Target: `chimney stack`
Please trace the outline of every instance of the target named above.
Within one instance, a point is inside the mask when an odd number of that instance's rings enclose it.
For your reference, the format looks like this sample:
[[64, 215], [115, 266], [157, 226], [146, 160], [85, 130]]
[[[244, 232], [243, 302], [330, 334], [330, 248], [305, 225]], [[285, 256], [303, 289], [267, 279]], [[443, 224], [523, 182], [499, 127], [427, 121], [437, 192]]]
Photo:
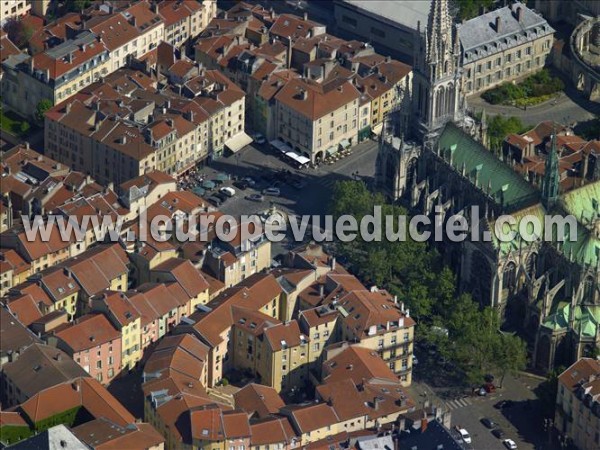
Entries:
[[516, 8], [516, 17], [518, 22], [521, 22], [522, 16], [522, 6], [521, 8], [520, 6]]
[[500, 16], [496, 16], [495, 21], [495, 31], [498, 33], [500, 33], [501, 24], [501, 20]]
[[424, 433], [427, 429], [428, 423], [427, 414], [425, 410], [423, 412], [423, 416], [421, 420], [421, 432]]
[[306, 21], [308, 20], [308, 12], [305, 11], [303, 15], [303, 20]]

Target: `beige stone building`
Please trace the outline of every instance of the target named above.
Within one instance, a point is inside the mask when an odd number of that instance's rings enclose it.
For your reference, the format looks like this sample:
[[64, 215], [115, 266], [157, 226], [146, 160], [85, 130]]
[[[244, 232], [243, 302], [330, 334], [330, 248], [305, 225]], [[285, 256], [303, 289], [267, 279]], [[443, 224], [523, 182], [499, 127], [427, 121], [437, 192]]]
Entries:
[[35, 3], [36, 1], [31, 2], [31, 0], [2, 0], [0, 3], [0, 21], [3, 22], [11, 18], [15, 18], [26, 15], [31, 9], [31, 3]]
[[186, 44], [190, 39], [196, 37], [208, 24], [212, 18], [216, 16], [217, 9], [216, 0], [187, 0], [183, 1], [163, 1], [159, 3], [155, 9], [162, 18], [164, 22], [164, 35], [163, 40], [174, 46], [179, 48]]
[[545, 66], [553, 44], [554, 30], [543, 17], [523, 4], [518, 2], [471, 19], [458, 26], [458, 34], [461, 46], [463, 70], [463, 87], [466, 95], [481, 92], [504, 82], [511, 82], [536, 71]]
[[590, 450], [600, 448], [600, 403], [598, 399], [600, 395], [600, 361], [590, 358], [581, 358], [559, 376], [554, 424], [557, 431], [569, 441], [573, 443], [576, 448], [583, 450]]
[[23, 117], [33, 117], [39, 102], [46, 99], [56, 104], [76, 94], [79, 90], [106, 75], [111, 71], [112, 63], [108, 49], [97, 35], [89, 31], [82, 31], [77, 36], [32, 57], [22, 54], [10, 57], [2, 63], [4, 71], [2, 82], [3, 101]]
[[284, 142], [296, 152], [309, 158], [313, 162], [321, 160], [328, 154], [332, 154], [338, 151], [340, 147], [347, 148], [357, 142], [358, 128], [358, 114], [360, 93], [352, 83], [344, 80], [336, 80], [323, 84], [307, 79], [295, 79], [289, 81], [275, 96], [276, 102], [278, 139]]
[[377, 352], [393, 372], [397, 374], [403, 386], [409, 386], [412, 381], [413, 348], [414, 330], [415, 322], [403, 308], [403, 306], [397, 305], [395, 299], [386, 291], [382, 290], [370, 291], [364, 290], [351, 292], [339, 299], [338, 308], [342, 315], [341, 324], [341, 339], [350, 342], [356, 342], [361, 346]]

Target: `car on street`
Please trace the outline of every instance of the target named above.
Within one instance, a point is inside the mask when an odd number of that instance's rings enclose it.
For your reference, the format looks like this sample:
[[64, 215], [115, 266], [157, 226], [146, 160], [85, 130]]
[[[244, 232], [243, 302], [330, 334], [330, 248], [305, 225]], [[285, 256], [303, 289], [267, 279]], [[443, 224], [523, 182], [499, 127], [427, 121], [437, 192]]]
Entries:
[[276, 187], [270, 187], [265, 189], [264, 188], [263, 193], [264, 195], [275, 196], [279, 196], [280, 194], [280, 189]]
[[231, 197], [235, 196], [236, 192], [235, 189], [234, 189], [230, 187], [224, 187], [220, 188], [219, 192], [229, 197]]
[[515, 450], [518, 448], [516, 442], [511, 439], [505, 439], [503, 442], [504, 445], [510, 450]]
[[494, 408], [498, 409], [502, 409], [511, 407], [513, 404], [514, 403], [510, 400], [503, 400], [494, 404]]
[[264, 196], [260, 194], [250, 194], [252, 195], [247, 195], [245, 198], [248, 200], [256, 202], [260, 202], [264, 201]]
[[467, 430], [463, 428], [459, 428], [458, 431], [462, 439], [465, 443], [470, 444], [472, 443], [472, 440], [470, 435], [467, 431]]
[[494, 421], [486, 417], [485, 417], [480, 420], [480, 421], [486, 428], [491, 429], [495, 428], [498, 425]]
[[259, 145], [262, 145], [266, 143], [266, 138], [260, 133], [255, 133], [253, 136], [254, 141]]
[[247, 189], [249, 185], [247, 181], [245, 180], [239, 180], [232, 183], [234, 184], [232, 185], [241, 190], [245, 190]]
[[246, 182], [248, 186], [253, 187], [257, 184], [256, 183], [254, 179], [250, 177], [247, 177], [242, 180]]
[[496, 428], [491, 431], [491, 432], [496, 438], [501, 439], [505, 436], [505, 431], [500, 428]]
[[211, 196], [207, 198], [207, 201], [212, 204], [212, 205], [217, 207], [221, 206], [222, 202], [221, 199], [215, 196]]
[[214, 193], [213, 196], [219, 199], [220, 199], [221, 203], [225, 203], [230, 197], [227, 195], [221, 192], [216, 192], [218, 193]]

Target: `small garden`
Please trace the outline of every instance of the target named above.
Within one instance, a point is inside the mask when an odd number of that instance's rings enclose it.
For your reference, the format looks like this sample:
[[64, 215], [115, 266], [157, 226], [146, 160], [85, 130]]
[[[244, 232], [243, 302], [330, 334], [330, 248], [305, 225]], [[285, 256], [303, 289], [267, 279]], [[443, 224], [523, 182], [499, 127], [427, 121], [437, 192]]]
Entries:
[[521, 107], [533, 106], [551, 99], [564, 89], [564, 83], [560, 78], [552, 75], [549, 70], [544, 69], [534, 74], [529, 76], [519, 83], [515, 84], [507, 82], [487, 91], [482, 94], [482, 98], [492, 105], [511, 105]]
[[11, 111], [5, 111], [0, 105], [0, 128], [16, 136], [21, 137], [25, 137], [30, 131], [31, 126], [28, 121], [23, 119]]

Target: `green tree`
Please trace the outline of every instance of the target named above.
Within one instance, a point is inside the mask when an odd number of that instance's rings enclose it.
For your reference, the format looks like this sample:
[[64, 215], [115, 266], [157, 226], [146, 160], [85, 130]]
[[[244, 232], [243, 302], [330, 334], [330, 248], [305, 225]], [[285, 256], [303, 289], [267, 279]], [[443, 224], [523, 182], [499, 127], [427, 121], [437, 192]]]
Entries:
[[496, 351], [497, 358], [496, 363], [496, 368], [501, 378], [499, 385], [502, 386], [506, 375], [514, 375], [525, 369], [527, 362], [527, 354], [525, 342], [516, 335], [504, 334], [500, 334], [500, 338], [498, 341], [498, 347]]
[[7, 34], [9, 39], [18, 47], [22, 49], [26, 46], [30, 39], [33, 34], [33, 28], [27, 25], [18, 18], [9, 18], [4, 24], [3, 29]]
[[47, 99], [43, 99], [37, 104], [36, 109], [35, 115], [36, 119], [40, 122], [43, 122], [44, 120], [45, 113], [53, 107], [53, 103], [51, 100]]
[[524, 129], [523, 124], [519, 118], [515, 117], [505, 117], [498, 115], [492, 117], [488, 123], [488, 136], [491, 149], [495, 151], [500, 151], [503, 142], [507, 135], [514, 133], [521, 133]]
[[459, 17], [464, 20], [468, 20], [479, 15], [481, 7], [488, 9], [493, 6], [494, 0], [456, 0], [456, 3], [459, 9]]
[[65, 3], [65, 7], [67, 11], [72, 12], [79, 12], [84, 9], [85, 9], [91, 5], [92, 1], [93, 0], [66, 0]]

